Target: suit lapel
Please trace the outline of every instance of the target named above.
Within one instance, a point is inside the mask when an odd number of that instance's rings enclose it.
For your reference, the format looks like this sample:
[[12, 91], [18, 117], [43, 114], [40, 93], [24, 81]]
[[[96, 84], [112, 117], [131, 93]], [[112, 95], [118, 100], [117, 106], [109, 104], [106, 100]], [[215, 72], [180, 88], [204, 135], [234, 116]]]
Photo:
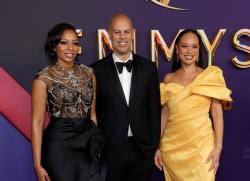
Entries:
[[[121, 83], [117, 74], [117, 72], [112, 56], [109, 56], [109, 57], [104, 66], [104, 68], [109, 78], [111, 83], [112, 83], [114, 87], [117, 91], [118, 93], [121, 97], [125, 104], [127, 104], [126, 101], [126, 100], [122, 87]], [[112, 55], [111, 53], [110, 55]]]
[[133, 53], [133, 57], [134, 65], [132, 71], [131, 87], [130, 88], [130, 96], [129, 100], [131, 100], [128, 102], [132, 102], [133, 97], [135, 92], [137, 83], [142, 69], [142, 65], [143, 66], [141, 61], [137, 58], [136, 60], [136, 57]]

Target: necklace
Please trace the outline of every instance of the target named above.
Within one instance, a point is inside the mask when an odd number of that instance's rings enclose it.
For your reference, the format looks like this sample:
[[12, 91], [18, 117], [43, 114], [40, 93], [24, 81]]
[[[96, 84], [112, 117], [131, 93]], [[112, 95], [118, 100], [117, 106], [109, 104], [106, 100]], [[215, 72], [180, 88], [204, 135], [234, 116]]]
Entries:
[[78, 77], [82, 77], [83, 75], [83, 73], [81, 67], [75, 63], [74, 63], [72, 67], [69, 68], [69, 67], [66, 68], [58, 64], [55, 64], [56, 66], [55, 70], [59, 75], [66, 76], [74, 74], [74, 76]]

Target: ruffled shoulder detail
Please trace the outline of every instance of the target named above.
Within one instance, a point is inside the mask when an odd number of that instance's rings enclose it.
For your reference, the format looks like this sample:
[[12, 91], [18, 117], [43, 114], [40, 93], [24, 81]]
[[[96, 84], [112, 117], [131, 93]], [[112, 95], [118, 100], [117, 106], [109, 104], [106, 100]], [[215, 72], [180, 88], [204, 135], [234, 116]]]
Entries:
[[232, 100], [230, 96], [232, 92], [232, 91], [227, 88], [226, 85], [223, 75], [223, 74], [222, 70], [218, 67], [214, 66], [210, 66], [204, 70], [200, 75], [193, 83], [193, 85], [191, 89], [191, 92], [194, 93], [210, 97], [225, 101], [232, 102]]
[[161, 105], [163, 105], [167, 103], [171, 98], [172, 97], [177, 94], [178, 94], [178, 93], [183, 87], [180, 85], [174, 83], [170, 83], [164, 84], [166, 83], [160, 83], [160, 91]]
[[163, 105], [167, 102], [167, 98], [170, 97], [166, 95], [167, 93], [167, 88], [166, 84], [162, 83], [160, 83], [160, 93], [161, 105]]

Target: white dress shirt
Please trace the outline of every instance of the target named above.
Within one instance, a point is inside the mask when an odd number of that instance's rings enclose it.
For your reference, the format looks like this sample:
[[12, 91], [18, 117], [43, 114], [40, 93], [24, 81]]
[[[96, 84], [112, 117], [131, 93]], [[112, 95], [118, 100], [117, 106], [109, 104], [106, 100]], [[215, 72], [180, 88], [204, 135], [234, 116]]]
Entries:
[[[131, 72], [128, 72], [125, 66], [124, 65], [122, 73], [119, 73], [117, 69], [116, 69], [121, 83], [124, 94], [126, 99], [127, 105], [129, 105], [129, 98], [130, 94], [131, 80], [133, 68]], [[129, 60], [132, 60], [133, 58], [132, 53], [131, 53], [129, 58], [125, 61], [121, 61], [113, 52], [112, 56], [115, 64], [117, 62], [121, 62], [125, 63]], [[128, 133], [128, 137], [133, 136], [130, 126], [129, 124]]]

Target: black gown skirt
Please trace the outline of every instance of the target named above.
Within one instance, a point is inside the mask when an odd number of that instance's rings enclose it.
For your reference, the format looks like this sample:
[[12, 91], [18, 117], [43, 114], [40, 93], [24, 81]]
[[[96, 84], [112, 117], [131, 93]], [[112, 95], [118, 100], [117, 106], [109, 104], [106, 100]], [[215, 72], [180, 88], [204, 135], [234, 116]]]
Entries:
[[106, 168], [104, 164], [99, 160], [99, 155], [106, 141], [102, 133], [90, 119], [70, 119], [58, 118], [52, 117], [50, 122], [44, 131], [43, 137], [42, 150], [42, 164], [45, 169], [48, 173], [52, 181], [104, 181], [106, 174]]

